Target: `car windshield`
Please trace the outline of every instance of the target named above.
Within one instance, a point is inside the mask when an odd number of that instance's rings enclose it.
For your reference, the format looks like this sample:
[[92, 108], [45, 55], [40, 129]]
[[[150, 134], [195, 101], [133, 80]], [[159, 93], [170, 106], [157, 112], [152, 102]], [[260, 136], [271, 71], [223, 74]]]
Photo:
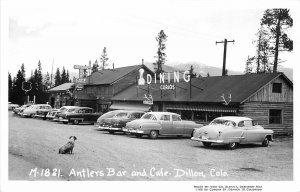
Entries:
[[232, 126], [236, 126], [236, 123], [232, 121], [223, 119], [217, 119], [213, 120], [210, 124], [211, 125], [219, 125]]
[[155, 116], [151, 114], [146, 114], [142, 116], [141, 119], [146, 119], [153, 120], [157, 120]]

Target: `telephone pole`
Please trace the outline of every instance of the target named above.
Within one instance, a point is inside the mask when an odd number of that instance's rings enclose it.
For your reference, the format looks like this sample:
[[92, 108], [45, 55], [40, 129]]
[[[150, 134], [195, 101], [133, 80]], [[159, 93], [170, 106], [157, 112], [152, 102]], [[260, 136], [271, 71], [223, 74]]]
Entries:
[[227, 75], [226, 74], [226, 57], [227, 47], [227, 43], [230, 42], [234, 43], [235, 41], [234, 40], [230, 41], [227, 41], [227, 39], [224, 39], [224, 41], [218, 42], [216, 40], [216, 45], [219, 43], [224, 43], [224, 47], [223, 60], [222, 77], [223, 76]]

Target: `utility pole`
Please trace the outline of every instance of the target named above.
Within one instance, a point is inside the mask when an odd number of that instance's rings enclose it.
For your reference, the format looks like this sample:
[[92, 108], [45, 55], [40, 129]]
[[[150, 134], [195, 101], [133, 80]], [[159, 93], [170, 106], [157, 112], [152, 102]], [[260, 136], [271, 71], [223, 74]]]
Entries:
[[227, 47], [227, 43], [230, 42], [234, 43], [235, 41], [234, 40], [230, 41], [227, 41], [227, 39], [224, 39], [224, 41], [218, 42], [216, 40], [216, 45], [219, 43], [224, 43], [224, 47], [223, 60], [222, 77], [223, 76], [227, 75], [226, 74], [226, 57]]

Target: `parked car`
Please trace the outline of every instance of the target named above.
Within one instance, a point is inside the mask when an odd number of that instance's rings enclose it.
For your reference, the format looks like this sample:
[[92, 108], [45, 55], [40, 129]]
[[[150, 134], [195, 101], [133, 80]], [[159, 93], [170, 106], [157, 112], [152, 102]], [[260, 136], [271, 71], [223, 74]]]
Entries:
[[22, 116], [27, 117], [34, 117], [37, 113], [37, 111], [39, 111], [43, 110], [47, 108], [51, 108], [51, 106], [47, 104], [35, 104], [30, 106], [26, 108], [25, 108], [21, 114]]
[[77, 125], [80, 123], [89, 123], [94, 124], [101, 115], [101, 113], [94, 113], [93, 109], [88, 107], [76, 107], [72, 109], [67, 110], [69, 111], [65, 113], [60, 113], [57, 115], [59, 119], [59, 121], [65, 123], [65, 124], [70, 123]]
[[19, 106], [18, 104], [14, 104], [10, 102], [8, 102], [8, 110], [10, 110], [10, 111], [15, 109], [16, 108], [20, 107]]
[[127, 123], [123, 131], [128, 132], [137, 136], [140, 137], [144, 135], [148, 135], [151, 139], [155, 139], [159, 136], [166, 136], [164, 135], [173, 136], [191, 136], [194, 129], [204, 126], [201, 124], [196, 124], [195, 122], [182, 120], [179, 114], [168, 112], [149, 112], [145, 114], [140, 118]]
[[270, 141], [272, 141], [273, 135], [273, 131], [264, 129], [261, 125], [254, 125], [254, 121], [251, 119], [246, 117], [228, 116], [223, 116], [225, 117], [220, 117], [213, 120], [209, 125], [196, 129], [193, 134], [192, 140], [202, 142], [205, 147], [209, 147], [212, 143], [219, 144], [226, 144], [229, 149], [233, 149], [237, 147], [237, 144], [252, 143], [260, 143], [264, 146], [268, 146]]
[[74, 109], [78, 107], [79, 106], [64, 106], [60, 108], [56, 113], [53, 119], [54, 121], [58, 122], [59, 120], [59, 114], [68, 113], [72, 112]]
[[46, 117], [49, 111], [50, 112], [52, 109], [53, 108], [49, 105], [43, 105], [41, 106], [37, 109], [35, 117], [37, 118], [41, 118], [45, 120], [46, 120]]
[[47, 113], [46, 118], [46, 119], [51, 120], [53, 120], [57, 113], [58, 113], [59, 109], [53, 109]]
[[122, 110], [115, 112], [114, 115], [108, 118], [106, 118], [100, 123], [99, 128], [103, 130], [107, 131], [112, 134], [112, 133], [117, 132], [123, 132], [123, 128], [125, 128], [126, 124], [127, 123], [131, 121], [136, 119], [140, 119], [141, 117], [145, 112], [141, 111], [125, 111]]
[[20, 107], [15, 108], [13, 111], [13, 113], [18, 114], [22, 113], [23, 112], [25, 108], [29, 107], [34, 104], [26, 104], [24, 105], [23, 105]]
[[[97, 120], [97, 123], [96, 121], [95, 126], [99, 127], [101, 123], [102, 124], [103, 123], [105, 119], [110, 118], [111, 118], [121, 111], [124, 111], [122, 110], [112, 110], [114, 111], [110, 111], [101, 115]], [[103, 128], [102, 130], [104, 130]]]

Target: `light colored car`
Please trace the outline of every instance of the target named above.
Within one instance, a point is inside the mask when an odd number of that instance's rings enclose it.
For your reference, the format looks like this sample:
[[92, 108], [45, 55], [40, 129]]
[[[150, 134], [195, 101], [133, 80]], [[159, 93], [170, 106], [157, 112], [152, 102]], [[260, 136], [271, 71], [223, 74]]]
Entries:
[[20, 115], [24, 110], [34, 104], [28, 103], [30, 104], [26, 104], [14, 109], [13, 112], [13, 113], [18, 114]]
[[120, 112], [125, 111], [123, 110], [112, 110], [114, 111], [110, 111], [106, 113], [105, 113], [98, 118], [96, 123], [94, 124], [95, 126], [100, 128], [100, 130], [106, 130], [101, 127], [101, 126], [104, 121], [109, 118], [113, 118], [114, 116]]
[[229, 149], [233, 149], [237, 147], [237, 144], [256, 143], [260, 143], [264, 146], [268, 146], [270, 141], [272, 141], [273, 137], [273, 131], [265, 129], [259, 125], [255, 125], [252, 119], [246, 117], [230, 116], [225, 116], [214, 119], [209, 125], [194, 130], [193, 136], [191, 139], [195, 141], [202, 142], [204, 146], [209, 147], [212, 143], [219, 144], [226, 144]]
[[46, 119], [51, 120], [53, 120], [54, 119], [56, 115], [59, 110], [60, 109], [53, 109], [47, 113], [46, 118]]
[[201, 124], [196, 124], [195, 122], [182, 120], [179, 114], [168, 112], [149, 112], [145, 114], [140, 118], [127, 123], [123, 131], [128, 132], [137, 136], [140, 137], [144, 135], [148, 135], [151, 139], [155, 139], [159, 136], [187, 136], [191, 137], [192, 133], [195, 128], [198, 128], [204, 126]]
[[21, 114], [22, 116], [27, 117], [33, 117], [37, 114], [37, 110], [38, 111], [44, 110], [49, 108], [50, 110], [51, 108], [51, 106], [47, 104], [34, 104], [36, 105], [32, 105], [24, 109], [24, 110]]
[[19, 107], [19, 105], [18, 104], [14, 104], [10, 102], [8, 102], [8, 110], [14, 110], [14, 109]]

